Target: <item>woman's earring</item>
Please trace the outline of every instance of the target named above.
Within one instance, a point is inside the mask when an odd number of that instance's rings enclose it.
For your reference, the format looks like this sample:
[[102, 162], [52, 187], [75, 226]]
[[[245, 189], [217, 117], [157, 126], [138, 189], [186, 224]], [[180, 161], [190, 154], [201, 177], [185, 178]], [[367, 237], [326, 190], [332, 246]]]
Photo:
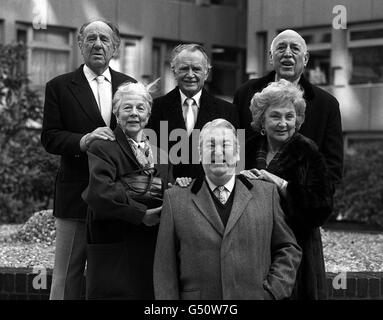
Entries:
[[264, 136], [266, 133], [266, 132], [264, 128], [262, 128], [260, 132], [260, 134]]

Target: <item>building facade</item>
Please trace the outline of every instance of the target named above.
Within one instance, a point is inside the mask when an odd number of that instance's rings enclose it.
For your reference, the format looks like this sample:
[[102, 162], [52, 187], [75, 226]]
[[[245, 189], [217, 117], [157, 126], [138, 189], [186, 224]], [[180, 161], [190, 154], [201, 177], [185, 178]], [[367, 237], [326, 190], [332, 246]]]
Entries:
[[354, 141], [366, 138], [370, 139], [383, 138], [383, 1], [379, 0], [286, 0], [248, 0], [247, 66], [246, 71], [249, 77], [258, 77], [264, 74], [269, 70], [268, 53], [272, 39], [276, 34], [285, 29], [293, 29], [300, 33], [307, 42], [310, 58], [306, 73], [311, 82], [320, 86], [334, 94], [340, 102], [343, 128], [346, 145]]
[[110, 62], [114, 69], [128, 74], [140, 80], [149, 81], [161, 77], [161, 94], [168, 92], [174, 85], [169, 63], [169, 53], [174, 46], [180, 43], [199, 43], [205, 46], [212, 61], [213, 69], [207, 85], [212, 93], [230, 99], [236, 89], [245, 79], [246, 17], [246, 0], [91, 0], [0, 0], [0, 43], [25, 42], [28, 47], [28, 57], [25, 67], [33, 85], [42, 89], [47, 81], [57, 75], [74, 70], [82, 61], [76, 38], [79, 27], [86, 21], [93, 18], [100, 17], [116, 22], [120, 28], [122, 39], [118, 56]]

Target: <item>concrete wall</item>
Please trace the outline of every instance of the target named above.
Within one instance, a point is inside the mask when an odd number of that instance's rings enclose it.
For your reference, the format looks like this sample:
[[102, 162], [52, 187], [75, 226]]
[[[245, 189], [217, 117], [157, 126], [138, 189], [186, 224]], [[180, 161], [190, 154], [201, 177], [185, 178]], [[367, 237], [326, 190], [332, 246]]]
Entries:
[[[153, 38], [179, 41], [198, 42], [210, 47], [216, 45], [242, 48], [246, 48], [246, 11], [230, 6], [219, 6], [215, 5], [205, 6], [199, 6], [191, 3], [168, 0], [84, 0], [79, 1], [75, 0], [0, 0], [0, 20], [4, 18], [5, 42], [12, 42], [15, 38], [15, 22], [24, 22], [31, 23], [35, 17], [36, 3], [47, 3], [48, 7], [47, 18], [47, 25], [77, 28], [89, 18], [102, 17], [118, 23], [122, 34], [142, 37], [146, 43], [145, 48], [151, 51], [151, 42]], [[151, 57], [151, 52], [145, 51], [145, 55]], [[79, 54], [77, 59], [81, 61]]]

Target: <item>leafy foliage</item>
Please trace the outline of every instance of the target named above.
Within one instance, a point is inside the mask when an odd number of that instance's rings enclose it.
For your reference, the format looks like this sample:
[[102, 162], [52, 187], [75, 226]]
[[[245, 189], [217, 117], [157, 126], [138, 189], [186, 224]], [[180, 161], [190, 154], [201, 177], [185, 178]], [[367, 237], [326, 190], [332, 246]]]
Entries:
[[26, 48], [21, 44], [15, 45], [0, 45], [0, 222], [18, 223], [23, 222], [34, 212], [48, 207], [53, 194], [55, 172], [58, 166], [57, 158], [46, 153], [40, 143], [40, 138], [43, 108], [39, 92], [29, 89], [27, 76], [22, 72], [22, 66], [25, 62]]
[[355, 144], [353, 151], [345, 155], [345, 165], [343, 183], [338, 189], [335, 195], [335, 212], [340, 215], [342, 219], [349, 220], [355, 220], [371, 224], [375, 224], [383, 226], [383, 141], [377, 142], [361, 143]]

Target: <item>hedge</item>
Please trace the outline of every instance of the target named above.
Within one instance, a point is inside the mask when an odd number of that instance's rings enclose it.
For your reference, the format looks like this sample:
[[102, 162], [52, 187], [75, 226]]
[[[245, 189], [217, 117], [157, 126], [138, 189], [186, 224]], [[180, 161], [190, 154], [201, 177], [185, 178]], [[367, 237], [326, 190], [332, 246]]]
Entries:
[[26, 57], [26, 47], [20, 43], [15, 45], [0, 45], [0, 223], [20, 223], [26, 221], [32, 213], [49, 207], [53, 196], [54, 181], [55, 173], [58, 167], [58, 161], [57, 157], [47, 154], [41, 145], [40, 140], [43, 106], [39, 93], [30, 89], [28, 85], [28, 79], [20, 68]]
[[370, 142], [361, 142], [354, 145], [350, 151], [345, 154], [344, 167], [344, 175], [342, 183], [336, 192], [335, 197], [335, 214], [344, 220], [358, 221], [367, 223], [373, 225], [383, 226], [383, 141], [372, 141]]

